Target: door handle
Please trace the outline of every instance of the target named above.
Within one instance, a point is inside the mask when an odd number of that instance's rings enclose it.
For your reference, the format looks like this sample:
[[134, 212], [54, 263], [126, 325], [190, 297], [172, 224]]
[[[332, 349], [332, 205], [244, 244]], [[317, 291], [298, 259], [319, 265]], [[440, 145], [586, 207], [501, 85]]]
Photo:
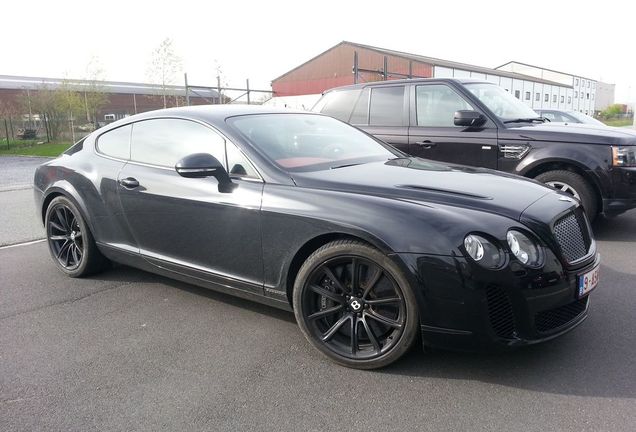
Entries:
[[122, 179], [119, 180], [119, 184], [128, 189], [133, 189], [139, 186], [139, 182], [134, 178], [130, 177]]
[[429, 140], [425, 140], [421, 141], [418, 141], [413, 144], [415, 144], [425, 149], [430, 149], [436, 146], [437, 145], [436, 143]]

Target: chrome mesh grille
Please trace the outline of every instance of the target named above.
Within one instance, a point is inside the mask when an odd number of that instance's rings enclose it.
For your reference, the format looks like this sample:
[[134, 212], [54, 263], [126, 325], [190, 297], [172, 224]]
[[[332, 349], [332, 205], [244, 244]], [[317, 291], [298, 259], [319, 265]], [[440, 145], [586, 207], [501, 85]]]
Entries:
[[490, 286], [487, 290], [486, 296], [487, 300], [488, 312], [491, 325], [495, 333], [502, 338], [512, 339], [515, 333], [515, 329], [513, 313], [509, 298], [503, 290], [496, 286]]
[[591, 242], [586, 222], [582, 212], [578, 210], [579, 213], [572, 212], [559, 219], [554, 225], [554, 233], [561, 250], [563, 257], [570, 263], [582, 258], [587, 254]]

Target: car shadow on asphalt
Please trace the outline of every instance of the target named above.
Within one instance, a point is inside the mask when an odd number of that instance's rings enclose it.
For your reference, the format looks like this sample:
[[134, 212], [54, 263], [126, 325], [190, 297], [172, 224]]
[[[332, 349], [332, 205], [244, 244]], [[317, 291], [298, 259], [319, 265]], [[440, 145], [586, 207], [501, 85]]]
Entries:
[[633, 312], [636, 305], [636, 292], [631, 281], [634, 276], [613, 270], [604, 265], [601, 270], [606, 278], [621, 282], [616, 286], [600, 287], [592, 293], [588, 319], [568, 334], [544, 343], [502, 352], [469, 353], [434, 350], [424, 353], [416, 348], [400, 361], [379, 372], [419, 377], [466, 380], [475, 380], [498, 385], [556, 394], [601, 397], [636, 398], [636, 375], [633, 368], [636, 363], [636, 329], [633, 325]]
[[611, 241], [632, 242], [636, 241], [636, 217], [634, 217], [635, 210], [631, 212], [611, 218], [600, 216], [596, 219], [592, 225], [593, 232], [596, 240], [607, 241]]
[[196, 295], [236, 307], [272, 317], [272, 318], [295, 323], [294, 313], [271, 306], [209, 289], [200, 287], [159, 275], [120, 264], [113, 264], [113, 268], [105, 272], [89, 277], [96, 280], [137, 283], [158, 283]]

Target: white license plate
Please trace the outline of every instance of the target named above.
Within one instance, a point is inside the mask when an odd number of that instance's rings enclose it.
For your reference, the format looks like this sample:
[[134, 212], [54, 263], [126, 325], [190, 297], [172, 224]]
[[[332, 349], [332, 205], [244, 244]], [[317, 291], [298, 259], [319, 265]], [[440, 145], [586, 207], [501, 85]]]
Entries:
[[590, 271], [584, 274], [578, 276], [578, 297], [581, 298], [588, 294], [591, 291], [598, 285], [600, 265], [598, 265]]

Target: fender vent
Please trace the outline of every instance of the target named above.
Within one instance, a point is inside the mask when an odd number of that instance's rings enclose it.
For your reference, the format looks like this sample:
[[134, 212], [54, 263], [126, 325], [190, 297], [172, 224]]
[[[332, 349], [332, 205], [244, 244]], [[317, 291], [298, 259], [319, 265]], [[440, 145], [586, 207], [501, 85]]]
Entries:
[[511, 159], [521, 159], [528, 153], [530, 149], [530, 145], [500, 145], [500, 151], [503, 155], [504, 158]]

